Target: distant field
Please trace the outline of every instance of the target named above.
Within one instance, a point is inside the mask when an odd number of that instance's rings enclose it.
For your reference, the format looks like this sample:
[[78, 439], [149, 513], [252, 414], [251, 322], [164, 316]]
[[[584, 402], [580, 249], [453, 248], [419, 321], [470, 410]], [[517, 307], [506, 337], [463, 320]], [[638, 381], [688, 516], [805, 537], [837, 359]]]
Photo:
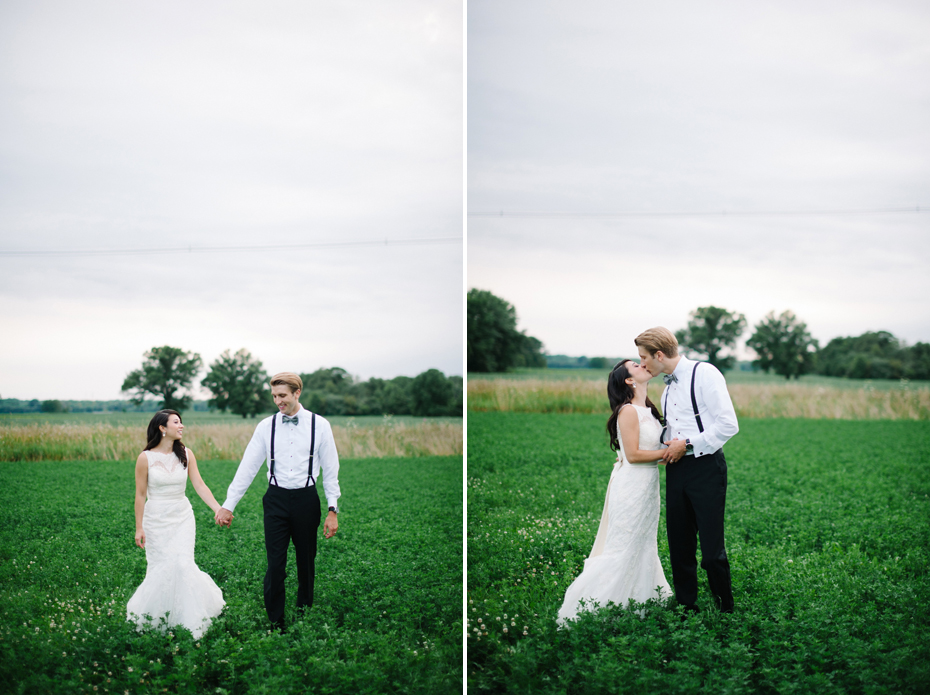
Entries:
[[[772, 378], [765, 375], [734, 371], [726, 374], [728, 386], [737, 414], [742, 417], [771, 417], [843, 419], [899, 419], [930, 420], [930, 383], [898, 381], [887, 383], [826, 377], [808, 377], [798, 381]], [[469, 376], [467, 387], [467, 406], [470, 411], [500, 411], [554, 413], [606, 413], [609, 409], [606, 393], [606, 371], [590, 370], [550, 370], [558, 374], [539, 377], [547, 370], [526, 370], [515, 375]], [[648, 395], [661, 408], [660, 397], [663, 387], [662, 379], [655, 378], [649, 384]]]
[[[87, 414], [67, 414], [52, 416], [14, 415], [0, 418], [0, 461], [43, 460], [134, 460], [146, 443], [146, 426], [152, 414], [120, 414], [116, 417]], [[350, 458], [462, 455], [463, 449], [463, 426], [461, 418], [399, 418], [378, 416], [370, 418], [332, 418], [333, 433], [340, 456]], [[184, 415], [184, 441], [200, 459], [236, 459], [242, 456], [259, 420], [226, 417], [197, 413], [201, 417]]]
[[[729, 477], [726, 530], [736, 604], [733, 616], [721, 615], [713, 608], [703, 572], [699, 571], [701, 614], [685, 619], [669, 607], [652, 606], [643, 618], [614, 605], [586, 615], [569, 629], [557, 629], [555, 619], [567, 587], [579, 572], [595, 538], [614, 455], [608, 448], [604, 414], [470, 413], [468, 419], [468, 571], [467, 626], [469, 691], [543, 695], [630, 693], [833, 694], [930, 692], [930, 458], [930, 422], [887, 421], [741, 420], [739, 433], [725, 446]], [[658, 535], [660, 559], [671, 582], [663, 506]]]
[[[144, 429], [155, 413], [134, 413], [107, 412], [103, 413], [48, 413], [0, 414], [0, 425], [11, 425], [41, 423], [60, 424], [83, 423], [104, 423], [113, 425], [137, 426]], [[359, 416], [334, 416], [324, 416], [334, 425], [344, 425], [353, 422], [359, 426], [384, 423], [386, 419], [406, 424], [418, 423], [423, 421], [461, 423], [463, 418], [445, 417], [424, 418], [410, 415], [386, 416], [381, 415]], [[185, 426], [212, 424], [256, 424], [271, 413], [262, 414], [254, 418], [244, 418], [235, 415], [216, 412], [186, 411], [181, 413]]]
[[[733, 384], [790, 384], [840, 389], [860, 389], [891, 390], [900, 389], [905, 386], [912, 389], [930, 389], [930, 381], [886, 380], [868, 380], [816, 375], [805, 375], [789, 382], [783, 377], [773, 374], [736, 370], [725, 372], [727, 382]], [[570, 380], [574, 379], [589, 380], [606, 380], [611, 370], [579, 369], [519, 369], [511, 372], [487, 374], [483, 373], [467, 373], [467, 381], [488, 380]]]

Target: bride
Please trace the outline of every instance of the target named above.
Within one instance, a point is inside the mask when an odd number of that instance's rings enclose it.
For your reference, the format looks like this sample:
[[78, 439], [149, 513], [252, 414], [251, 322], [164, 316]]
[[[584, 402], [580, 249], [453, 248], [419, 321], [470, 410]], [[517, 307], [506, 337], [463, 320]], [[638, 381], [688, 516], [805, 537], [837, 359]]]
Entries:
[[147, 568], [145, 578], [127, 604], [127, 619], [136, 623], [139, 629], [147, 625], [157, 625], [163, 617], [168, 627], [180, 625], [189, 629], [198, 639], [225, 605], [221, 591], [209, 575], [199, 569], [194, 561], [195, 523], [192, 507], [185, 494], [188, 477], [199, 496], [215, 512], [221, 508], [199, 473], [193, 452], [181, 443], [183, 428], [179, 412], [166, 409], [155, 414], [148, 426], [146, 448], [138, 457], [135, 468], [136, 488], [135, 502], [136, 544], [146, 551]]
[[623, 606], [631, 600], [642, 603], [650, 599], [665, 599], [672, 595], [658, 556], [657, 531], [660, 512], [659, 472], [656, 464], [661, 462], [661, 415], [646, 395], [647, 385], [652, 376], [646, 369], [631, 360], [624, 360], [616, 365], [608, 378], [608, 396], [612, 411], [607, 423], [611, 449], [618, 452], [618, 459], [613, 468], [600, 524], [594, 545], [581, 573], [568, 588], [558, 618], [560, 625], [576, 617], [579, 610], [592, 609], [595, 602], [603, 607], [609, 602]]

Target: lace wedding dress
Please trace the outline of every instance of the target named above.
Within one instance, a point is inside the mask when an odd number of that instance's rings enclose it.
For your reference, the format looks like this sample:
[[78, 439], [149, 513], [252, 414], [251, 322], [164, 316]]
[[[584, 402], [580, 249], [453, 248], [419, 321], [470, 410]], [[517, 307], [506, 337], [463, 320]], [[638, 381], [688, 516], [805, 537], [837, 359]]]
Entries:
[[[593, 609], [594, 601], [603, 608], [609, 602], [624, 606], [632, 599], [640, 603], [655, 598], [669, 598], [672, 594], [658, 556], [657, 533], [660, 510], [659, 470], [656, 463], [633, 464], [628, 461], [621, 447], [611, 475], [599, 529], [591, 554], [585, 561], [583, 571], [568, 588], [557, 619], [560, 624], [575, 618], [578, 612], [587, 608]], [[649, 408], [628, 404], [636, 409], [640, 428], [639, 449], [656, 450], [661, 448], [660, 441], [661, 427]]]
[[194, 561], [195, 523], [192, 507], [185, 494], [188, 477], [187, 470], [173, 452], [167, 454], [145, 451], [148, 461], [148, 488], [143, 520], [147, 566], [145, 578], [127, 604], [127, 619], [136, 623], [139, 629], [146, 626], [158, 626], [163, 616], [168, 626], [180, 625], [190, 630], [196, 640], [203, 634], [225, 605], [221, 591], [209, 575], [198, 568]]

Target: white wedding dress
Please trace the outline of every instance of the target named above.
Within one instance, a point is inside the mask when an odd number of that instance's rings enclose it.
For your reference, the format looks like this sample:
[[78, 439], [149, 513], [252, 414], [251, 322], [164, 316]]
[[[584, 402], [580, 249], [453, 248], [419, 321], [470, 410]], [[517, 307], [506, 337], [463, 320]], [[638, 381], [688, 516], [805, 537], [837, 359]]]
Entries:
[[209, 575], [198, 568], [194, 561], [195, 523], [192, 507], [185, 494], [188, 472], [174, 453], [163, 454], [146, 450], [148, 462], [148, 488], [143, 520], [147, 566], [145, 578], [127, 604], [127, 619], [136, 623], [139, 629], [148, 626], [158, 626], [164, 616], [168, 627], [180, 625], [190, 630], [196, 640], [203, 634], [225, 605], [222, 592]]
[[[580, 610], [593, 609], [594, 601], [602, 608], [610, 602], [624, 607], [631, 599], [641, 603], [651, 599], [664, 599], [673, 595], [658, 557], [657, 534], [660, 511], [659, 471], [656, 463], [630, 464], [624, 454], [621, 441], [620, 450], [609, 481], [607, 495], [598, 532], [591, 554], [585, 561], [583, 571], [568, 588], [557, 620], [561, 624], [574, 618]], [[628, 404], [636, 409], [640, 428], [639, 449], [644, 450], [660, 450], [661, 427], [649, 408]]]

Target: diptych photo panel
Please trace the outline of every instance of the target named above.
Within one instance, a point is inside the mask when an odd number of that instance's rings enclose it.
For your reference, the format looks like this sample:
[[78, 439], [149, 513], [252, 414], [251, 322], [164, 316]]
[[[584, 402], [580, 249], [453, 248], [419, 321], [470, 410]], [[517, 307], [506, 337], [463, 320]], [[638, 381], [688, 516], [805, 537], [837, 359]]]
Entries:
[[930, 236], [928, 232], [930, 9], [919, 3], [584, 3], [476, 0], [163, 2], [12, 0], [0, 5], [0, 597], [0, 680], [10, 693], [464, 693], [923, 693], [930, 690], [930, 525]]
[[927, 189], [928, 105], [922, 86], [930, 72], [928, 8], [914, 3], [578, 3], [470, 1], [468, 5], [467, 328], [467, 511], [466, 680], [469, 693], [632, 693], [921, 692], [930, 688], [927, 658], [929, 527], [930, 280]]
[[463, 689], [464, 257], [464, 7], [462, 2], [137, 2], [64, 3], [41, 0], [0, 5], [0, 89], [2, 93], [0, 235], [0, 681], [10, 693], [449, 693]]

